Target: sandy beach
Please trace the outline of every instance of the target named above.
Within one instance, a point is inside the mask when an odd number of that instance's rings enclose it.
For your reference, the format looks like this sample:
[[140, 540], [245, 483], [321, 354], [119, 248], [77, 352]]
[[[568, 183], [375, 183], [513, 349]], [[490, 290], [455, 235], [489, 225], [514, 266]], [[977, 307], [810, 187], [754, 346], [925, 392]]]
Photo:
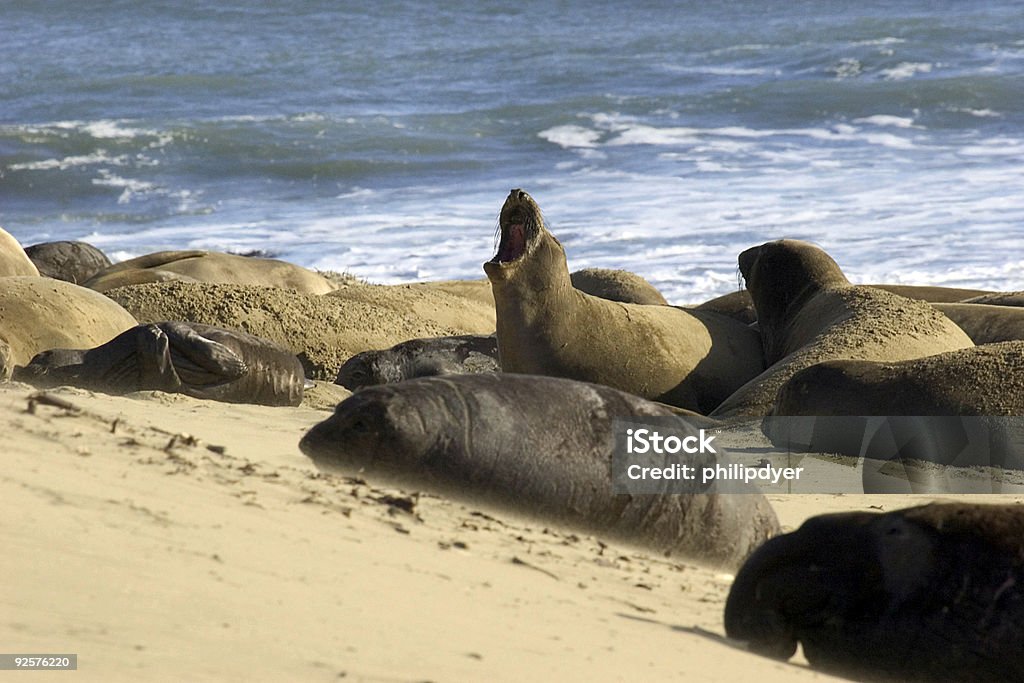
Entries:
[[[119, 398], [65, 387], [47, 393], [67, 407], [32, 399], [34, 388], [16, 383], [0, 386], [0, 413], [5, 433], [5, 467], [0, 483], [7, 521], [2, 528], [6, 560], [1, 638], [6, 652], [78, 653], [78, 673], [35, 674], [33, 680], [230, 680], [392, 681], [685, 679], [694, 681], [831, 680], [809, 669], [800, 656], [783, 665], [751, 654], [723, 639], [722, 611], [732, 576], [722, 572], [415, 492], [378, 488], [371, 482], [320, 474], [296, 446], [304, 431], [326, 416], [333, 397], [313, 398], [318, 407], [277, 408], [219, 403], [150, 391]], [[785, 529], [795, 528], [809, 515], [838, 510], [896, 509], [928, 497], [804, 494], [769, 496]]]

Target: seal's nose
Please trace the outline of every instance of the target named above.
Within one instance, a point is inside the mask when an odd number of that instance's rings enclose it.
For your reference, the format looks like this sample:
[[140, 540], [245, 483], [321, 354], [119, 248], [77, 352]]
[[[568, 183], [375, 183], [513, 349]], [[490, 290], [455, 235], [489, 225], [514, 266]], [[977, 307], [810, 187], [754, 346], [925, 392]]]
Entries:
[[525, 198], [526, 194], [523, 190], [518, 188], [515, 188], [510, 191], [509, 199], [512, 200], [519, 201]]

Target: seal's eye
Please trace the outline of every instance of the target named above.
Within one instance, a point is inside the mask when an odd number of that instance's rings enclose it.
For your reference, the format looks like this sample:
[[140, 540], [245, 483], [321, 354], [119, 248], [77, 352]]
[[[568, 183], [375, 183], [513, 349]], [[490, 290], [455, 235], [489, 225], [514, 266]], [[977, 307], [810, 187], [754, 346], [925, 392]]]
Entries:
[[364, 434], [369, 433], [370, 427], [363, 419], [358, 418], [349, 425], [349, 429], [354, 432], [360, 434]]

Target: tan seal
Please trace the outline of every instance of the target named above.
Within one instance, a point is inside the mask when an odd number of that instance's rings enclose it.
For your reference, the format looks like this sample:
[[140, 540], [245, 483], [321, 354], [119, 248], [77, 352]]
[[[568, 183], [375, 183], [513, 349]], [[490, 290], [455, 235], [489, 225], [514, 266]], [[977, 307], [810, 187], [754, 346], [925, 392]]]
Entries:
[[98, 291], [106, 291], [120, 286], [151, 283], [176, 279], [223, 284], [255, 285], [282, 288], [308, 294], [324, 294], [336, 290], [336, 285], [322, 275], [297, 265], [276, 259], [252, 257], [218, 252], [188, 250], [158, 252], [114, 264], [88, 280], [85, 285]]
[[[986, 296], [992, 293], [984, 290], [980, 290], [920, 285], [880, 284], [870, 284], [865, 286], [883, 290], [908, 298], [935, 303], [953, 303], [968, 300], [973, 301], [972, 297]], [[719, 312], [730, 316], [749, 324], [756, 321], [756, 313], [749, 291], [741, 290], [723, 295], [694, 306], [695, 309]]]
[[503, 372], [557, 376], [601, 384], [705, 414], [764, 368], [758, 334], [741, 323], [717, 313], [689, 311], [674, 307], [613, 302], [587, 294], [572, 287], [563, 247], [546, 228], [539, 207], [526, 192], [514, 188], [504, 204], [499, 217], [501, 236], [497, 255], [483, 266], [492, 286], [496, 307], [499, 360]]
[[9, 378], [14, 366], [25, 366], [37, 353], [56, 348], [86, 348], [100, 345], [137, 324], [133, 316], [112, 300], [94, 291], [64, 281], [36, 276], [11, 276], [0, 278], [0, 341], [7, 345], [7, 363], [0, 370], [0, 378]]
[[851, 285], [834, 260], [818, 246], [795, 240], [779, 240], [746, 250], [739, 257], [739, 266], [755, 306], [768, 369], [732, 395], [712, 414], [716, 417], [763, 416], [772, 412], [781, 386], [799, 370], [827, 360], [850, 359], [895, 361], [906, 360], [974, 346], [967, 334], [929, 304], [865, 286]]
[[16, 239], [2, 228], [0, 228], [0, 277], [9, 276], [39, 276], [39, 271], [30, 259], [21, 245]]

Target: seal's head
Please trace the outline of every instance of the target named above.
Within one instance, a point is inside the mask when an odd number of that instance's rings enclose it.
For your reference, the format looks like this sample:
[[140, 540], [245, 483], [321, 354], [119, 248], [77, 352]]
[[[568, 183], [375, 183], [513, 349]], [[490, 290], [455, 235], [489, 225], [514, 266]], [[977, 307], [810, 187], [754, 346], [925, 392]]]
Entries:
[[[797, 531], [768, 540], [749, 558], [737, 574], [726, 603], [724, 619], [727, 636], [748, 642], [750, 650], [772, 658], [787, 659], [795, 653], [798, 640], [804, 643], [805, 656], [815, 665], [826, 663], [808, 640], [833, 638], [839, 642], [843, 630], [856, 628], [856, 623], [910, 599], [926, 587], [934, 571], [935, 541], [927, 529], [901, 515], [856, 512], [821, 515], [807, 520]], [[851, 656], [856, 646], [850, 644]]]
[[52, 349], [37, 354], [26, 366], [14, 368], [13, 379], [19, 381], [46, 388], [73, 383], [82, 374], [84, 351], [65, 349]]
[[450, 411], [451, 398], [445, 386], [424, 383], [423, 379], [394, 385], [385, 385], [363, 388], [339, 404], [331, 417], [313, 427], [300, 441], [299, 447], [320, 469], [349, 475], [361, 472], [400, 483], [403, 475], [420, 465], [427, 467], [422, 461], [430, 452], [444, 452], [443, 433], [451, 423], [465, 424], [468, 420], [460, 413], [455, 417]]
[[500, 240], [497, 252], [493, 258], [484, 264], [485, 272], [492, 283], [510, 279], [523, 269], [525, 262], [538, 262], [543, 268], [551, 261], [560, 261], [565, 268], [565, 254], [559, 242], [546, 229], [540, 208], [530, 195], [520, 189], [512, 189], [501, 210], [499, 217]]
[[746, 250], [739, 255], [739, 268], [755, 306], [761, 330], [772, 329], [801, 307], [811, 297], [823, 289], [850, 284], [835, 261], [822, 249], [808, 242], [785, 239], [766, 243]]

